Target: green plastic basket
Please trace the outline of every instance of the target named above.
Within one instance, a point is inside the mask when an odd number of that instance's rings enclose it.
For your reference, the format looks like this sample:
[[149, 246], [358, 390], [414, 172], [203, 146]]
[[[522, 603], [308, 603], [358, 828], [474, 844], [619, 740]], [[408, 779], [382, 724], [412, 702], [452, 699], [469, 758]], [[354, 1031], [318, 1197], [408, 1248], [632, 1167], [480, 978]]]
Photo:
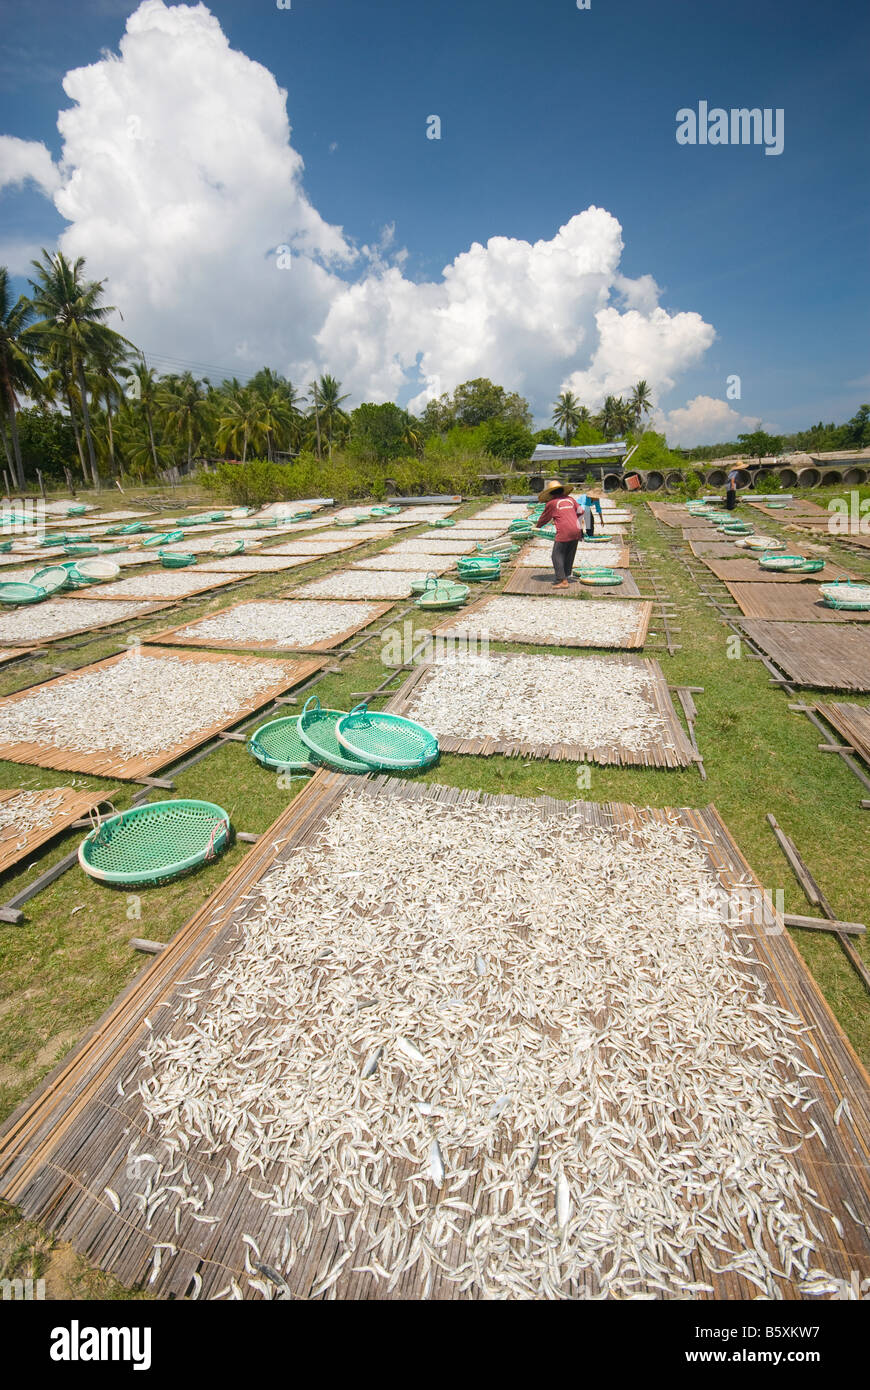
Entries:
[[246, 544], [244, 540], [240, 540], [225, 538], [216, 541], [210, 548], [210, 553], [221, 556], [229, 556], [242, 553], [244, 552]]
[[492, 580], [497, 580], [501, 574], [501, 565], [498, 559], [493, 562], [487, 562], [481, 559], [460, 559], [458, 563], [457, 568], [460, 578], [473, 582]]
[[761, 569], [786, 573], [809, 573], [816, 572], [824, 567], [824, 560], [811, 561], [800, 555], [765, 553], [758, 558]]
[[92, 584], [117, 580], [120, 575], [120, 566], [113, 562], [102, 557], [97, 557], [90, 559], [81, 559], [68, 569], [70, 587], [82, 587]]
[[0, 553], [6, 553], [10, 551], [14, 542], [10, 541], [0, 542]]
[[64, 546], [64, 553], [69, 556], [83, 558], [100, 554], [100, 548], [98, 545], [76, 544]]
[[149, 527], [147, 523], [140, 521], [136, 521], [117, 528], [113, 528], [106, 534], [132, 535], [139, 534], [148, 531]]
[[184, 531], [179, 529], [160, 533], [150, 536], [142, 542], [143, 546], [148, 548], [155, 547], [161, 547], [172, 543], [176, 543], [182, 541], [185, 535]]
[[335, 734], [344, 752], [365, 761], [372, 770], [408, 770], [428, 766], [438, 758], [439, 750], [437, 738], [426, 728], [414, 721], [390, 714], [370, 711], [363, 702], [341, 718], [336, 725]]
[[254, 524], [255, 529], [273, 529], [277, 527], [278, 523], [277, 517], [263, 520], [255, 521]]
[[348, 529], [361, 525], [365, 518], [361, 517], [347, 519], [338, 519], [334, 520], [333, 524], [336, 528], [343, 529]]
[[839, 580], [820, 586], [820, 593], [826, 606], [847, 611], [870, 611], [870, 583], [855, 583], [850, 580]]
[[435, 520], [432, 524], [434, 528], [438, 528], [440, 529], [454, 527], [456, 524], [455, 520], [447, 518]]
[[551, 539], [556, 539], [556, 530], [555, 525], [548, 524], [543, 527], [536, 528], [541, 536]]
[[584, 543], [589, 544], [606, 543], [616, 541], [618, 538], [612, 533], [602, 532], [591, 535], [585, 535], [582, 539]]
[[87, 506], [84, 504], [75, 504], [68, 507], [66, 511], [66, 516], [75, 516], [85, 514], [87, 510]]
[[66, 588], [72, 587], [69, 572], [64, 565], [51, 565], [37, 570], [30, 577], [28, 583], [45, 591], [46, 595], [54, 594]]
[[294, 513], [290, 516], [290, 521], [293, 522], [310, 519], [314, 516], [312, 510], [301, 510]]
[[623, 581], [622, 575], [608, 567], [593, 567], [581, 566], [574, 569], [574, 573], [579, 583], [590, 586], [606, 587], [620, 585]]
[[431, 587], [432, 582], [438, 583], [438, 576], [431, 574], [422, 579], [411, 581], [409, 587], [412, 594], [420, 595], [429, 587]]
[[744, 539], [744, 548], [751, 551], [759, 551], [765, 554], [784, 549], [785, 542], [779, 539], [768, 537], [751, 536]]
[[0, 603], [13, 606], [31, 604], [43, 601], [48, 595], [45, 589], [30, 583], [8, 581], [0, 584]]
[[160, 550], [158, 553], [158, 557], [162, 566], [168, 569], [181, 569], [195, 564], [197, 560], [197, 556], [191, 553], [171, 552]]
[[338, 742], [335, 731], [339, 721], [345, 717], [345, 711], [323, 708], [317, 696], [311, 696], [306, 702], [298, 718], [298, 729], [301, 741], [315, 756], [317, 760], [337, 770], [355, 774], [364, 774], [373, 770], [368, 763], [351, 755]]
[[369, 515], [377, 518], [394, 516], [401, 514], [401, 508], [393, 506], [378, 506], [371, 509]]
[[457, 608], [463, 605], [469, 596], [469, 589], [467, 585], [449, 581], [435, 579], [433, 583], [427, 580], [424, 590], [416, 602], [416, 606], [421, 609], [436, 609]]
[[269, 721], [254, 731], [248, 742], [248, 750], [262, 766], [273, 769], [300, 772], [309, 771], [318, 764], [316, 757], [300, 737], [298, 726], [298, 716], [292, 715]]
[[166, 882], [215, 857], [228, 847], [230, 836], [230, 815], [218, 805], [203, 801], [181, 799], [138, 806], [111, 817], [94, 828], [80, 845], [78, 855], [80, 865], [90, 876], [106, 883], [128, 885]]

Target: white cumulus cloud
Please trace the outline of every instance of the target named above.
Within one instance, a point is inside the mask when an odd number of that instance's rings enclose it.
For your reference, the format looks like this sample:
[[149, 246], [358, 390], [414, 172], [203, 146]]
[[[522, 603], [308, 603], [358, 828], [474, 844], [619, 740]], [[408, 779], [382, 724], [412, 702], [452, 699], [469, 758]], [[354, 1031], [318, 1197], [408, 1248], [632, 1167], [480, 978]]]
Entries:
[[699, 395], [688, 402], [685, 406], [673, 409], [667, 413], [657, 412], [652, 419], [652, 427], [665, 433], [669, 443], [677, 445], [698, 445], [735, 440], [738, 434], [752, 431], [760, 425], [759, 418], [743, 416], [733, 409], [726, 401], [708, 396]]
[[340, 378], [353, 401], [394, 399], [412, 383], [412, 409], [469, 377], [484, 375], [526, 395], [544, 417], [558, 389], [573, 389], [590, 408], [645, 377], [657, 401], [709, 347], [715, 332], [696, 312], [667, 312], [652, 274], [630, 279], [621, 273], [622, 229], [610, 212], [593, 206], [570, 218], [550, 239], [534, 242], [498, 236], [460, 252], [435, 281], [416, 283], [405, 275], [406, 251], [398, 249], [388, 220], [378, 245], [358, 247], [341, 227], [326, 223], [304, 194], [302, 159], [292, 146], [286, 93], [267, 69], [233, 48], [208, 8], [145, 0], [129, 18], [119, 51], [67, 74], [63, 88], [73, 104], [58, 116], [64, 150], [58, 171], [42, 145], [7, 139], [0, 147], [0, 174], [12, 182], [35, 178], [69, 224], [59, 240], [65, 254], [85, 257], [90, 274], [107, 281], [109, 300], [124, 312], [123, 332], [148, 352], [230, 367], [241, 377], [268, 362], [302, 385], [326, 369]]

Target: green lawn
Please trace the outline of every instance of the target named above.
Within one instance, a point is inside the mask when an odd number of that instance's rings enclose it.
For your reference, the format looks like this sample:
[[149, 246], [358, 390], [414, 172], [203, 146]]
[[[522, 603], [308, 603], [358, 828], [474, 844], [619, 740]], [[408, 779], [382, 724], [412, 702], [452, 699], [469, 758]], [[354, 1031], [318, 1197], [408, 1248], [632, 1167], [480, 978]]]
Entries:
[[[786, 911], [812, 913], [764, 818], [769, 810], [795, 842], [837, 912], [846, 920], [870, 921], [865, 825], [858, 801], [866, 794], [838, 757], [817, 751], [821, 736], [804, 716], [788, 711], [789, 697], [770, 683], [768, 671], [745, 651], [735, 660], [727, 655], [730, 630], [703, 600], [691, 575], [670, 551], [681, 532], [657, 526], [648, 508], [635, 500], [634, 541], [663, 576], [662, 588], [678, 607], [673, 619], [682, 648], [672, 657], [648, 644], [672, 684], [700, 685], [696, 731], [708, 776], [704, 783], [696, 769], [669, 772], [589, 767], [589, 785], [578, 791], [578, 766], [566, 763], [447, 755], [422, 780], [517, 795], [624, 801], [653, 806], [715, 804], [765, 889], [783, 890]], [[133, 934], [168, 941], [236, 865], [249, 847], [238, 843], [223, 858], [184, 880], [132, 896], [97, 885], [74, 868], [26, 905], [24, 924], [0, 927], [0, 1120], [11, 1111], [70, 1048], [144, 964], [127, 944]], [[284, 789], [237, 744], [226, 744], [176, 779], [177, 794], [214, 800], [229, 809], [237, 830], [264, 832], [305, 782]], [[117, 1286], [7, 1209], [0, 1212], [0, 1277], [48, 1274], [49, 1293], [77, 1297], [123, 1297]], [[795, 932], [793, 937], [831, 1007], [865, 1064], [870, 1062], [870, 1017], [866, 992], [835, 939], [827, 933]], [[120, 651], [126, 635], [162, 629], [183, 620], [168, 610], [124, 630], [54, 645], [50, 656], [14, 664], [0, 673], [0, 695], [51, 677], [53, 666], [78, 667]], [[382, 642], [376, 637], [324, 678], [316, 689], [322, 703], [345, 708], [383, 679]], [[280, 595], [347, 560], [333, 555], [297, 570], [258, 577], [246, 585], [184, 604], [183, 621], [248, 597]], [[1, 903], [75, 846], [82, 832], [69, 832], [17, 873], [5, 875]], [[0, 762], [0, 787], [56, 785], [71, 780], [61, 773]], [[857, 558], [834, 545], [829, 553], [858, 574], [870, 575], [870, 556]], [[394, 540], [385, 536], [349, 556], [373, 554]], [[436, 626], [440, 616], [414, 614], [415, 629]], [[125, 786], [113, 799], [118, 808], [128, 805], [136, 787]], [[79, 777], [76, 784], [105, 789], [120, 785]], [[705, 570], [702, 587], [726, 593]], [[784, 523], [764, 523], [765, 531], [781, 532]], [[479, 501], [463, 505], [463, 515], [479, 510]], [[856, 939], [865, 958], [870, 958], [865, 937]], [[505, 647], [509, 650], [548, 651], [540, 647]]]

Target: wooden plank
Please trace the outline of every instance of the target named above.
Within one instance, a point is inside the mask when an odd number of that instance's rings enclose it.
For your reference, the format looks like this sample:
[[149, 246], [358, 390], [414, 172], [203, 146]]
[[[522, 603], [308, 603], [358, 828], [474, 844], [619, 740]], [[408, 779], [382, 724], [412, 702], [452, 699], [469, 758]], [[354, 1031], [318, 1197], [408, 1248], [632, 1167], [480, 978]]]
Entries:
[[799, 914], [783, 913], [783, 919], [786, 926], [804, 929], [839, 932], [857, 935], [866, 933], [866, 925], [838, 920], [804, 916]]
[[855, 577], [840, 565], [826, 561], [824, 570], [811, 574], [794, 573], [790, 574], [780, 571], [765, 570], [760, 567], [758, 558], [743, 554], [736, 558], [724, 560], [706, 556], [700, 557], [708, 569], [731, 589], [731, 585], [764, 583], [785, 584], [818, 584]]
[[[258, 599], [245, 600], [209, 614], [199, 620], [150, 635], [145, 640], [150, 643], [229, 650], [291, 651], [298, 650], [325, 652], [340, 645], [361, 630], [369, 626], [393, 608], [393, 602], [358, 601], [358, 611], [369, 609], [354, 623], [317, 642], [301, 645], [297, 643], [281, 644], [266, 641], [220, 639], [187, 635], [216, 616], [249, 607], [253, 602], [259, 606], [288, 607], [293, 600]], [[322, 600], [325, 606], [332, 601]]]
[[845, 751], [854, 751], [870, 766], [870, 708], [856, 704], [838, 703], [819, 703], [815, 707], [818, 712], [852, 747]]
[[228, 718], [191, 732], [171, 748], [138, 757], [123, 757], [109, 749], [87, 752], [45, 744], [24, 741], [0, 745], [0, 759], [96, 776], [134, 780], [147, 776], [169, 766], [225, 729], [242, 720], [321, 669], [325, 662], [318, 658], [286, 660], [203, 651], [186, 651], [142, 645], [76, 671], [7, 696], [0, 700], [0, 707], [50, 689], [64, 682], [73, 682], [82, 675], [128, 660], [168, 659], [177, 662], [212, 662], [218, 667], [223, 663], [232, 662], [259, 665], [266, 661], [274, 670], [274, 679], [259, 693], [239, 706]]

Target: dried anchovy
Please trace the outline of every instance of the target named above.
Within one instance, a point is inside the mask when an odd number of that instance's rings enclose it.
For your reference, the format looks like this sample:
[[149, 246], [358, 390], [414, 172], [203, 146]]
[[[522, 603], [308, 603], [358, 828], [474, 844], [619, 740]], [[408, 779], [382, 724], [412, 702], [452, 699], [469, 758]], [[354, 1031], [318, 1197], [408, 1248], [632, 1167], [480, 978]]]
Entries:
[[310, 645], [332, 637], [350, 627], [370, 621], [377, 611], [372, 603], [296, 601], [252, 601], [209, 616], [180, 630], [179, 637], [225, 641], [265, 643], [276, 647], [293, 645]]
[[354, 568], [331, 574], [311, 582], [294, 591], [294, 598], [315, 597], [342, 599], [397, 599], [410, 595], [412, 581], [423, 581], [427, 576], [427, 570], [409, 571], [400, 573], [376, 572]]
[[[82, 627], [97, 628], [111, 619], [119, 622], [136, 616], [147, 610], [149, 604], [141, 602], [120, 602], [115, 600], [81, 599], [71, 597], [56, 601], [49, 600], [35, 606], [18, 609], [10, 613], [0, 613], [0, 643], [23, 639], [38, 641], [76, 631]], [[4, 574], [4, 582], [10, 577]]]
[[[543, 818], [534, 806], [507, 809], [378, 798], [349, 793], [309, 843], [290, 850], [253, 889], [237, 926], [239, 943], [225, 960], [200, 972], [203, 994], [191, 1001], [183, 991], [169, 1024], [145, 1043], [137, 1082], [146, 1124], [156, 1134], [197, 1221], [208, 1220], [208, 1189], [188, 1172], [240, 1175], [263, 1206], [263, 1223], [253, 1228], [263, 1260], [282, 1279], [331, 1233], [321, 1269], [299, 1293], [334, 1291], [343, 1269], [362, 1269], [389, 1290], [409, 1274], [431, 1291], [433, 1278], [486, 1297], [570, 1297], [581, 1287], [596, 1297], [698, 1292], [697, 1272], [732, 1270], [774, 1297], [785, 1274], [820, 1291], [824, 1280], [811, 1270], [813, 1194], [779, 1118], [806, 1099], [800, 1020], [770, 1001], [762, 965], [714, 905], [723, 892], [695, 832], [667, 820], [611, 828], [585, 825], [570, 814]], [[155, 1172], [149, 1202], [165, 1180]], [[250, 1279], [245, 1293], [266, 1296]]]
[[566, 657], [550, 655], [470, 656], [457, 654], [454, 659], [437, 660], [411, 693], [406, 714], [440, 737], [487, 738], [539, 744], [577, 744], [588, 749], [608, 743], [608, 729], [617, 729], [620, 746], [633, 751], [670, 742], [667, 725], [653, 704], [654, 679], [647, 669], [607, 657]]
[[353, 570], [366, 570], [381, 571], [422, 569], [424, 573], [441, 574], [451, 567], [453, 561], [449, 556], [439, 555], [429, 552], [402, 553], [389, 549], [369, 558], [354, 563]]
[[33, 689], [14, 701], [0, 701], [0, 742], [14, 743], [23, 741], [84, 751], [111, 750], [126, 757], [151, 754], [173, 747], [195, 732], [230, 719], [246, 702], [274, 684], [288, 668], [273, 658], [257, 662], [222, 661], [218, 669], [212, 663], [152, 656], [145, 658], [132, 653], [113, 665], [85, 670], [56, 683]]
[[485, 634], [490, 640], [514, 642], [547, 641], [554, 645], [567, 644], [582, 646], [622, 646], [637, 630], [639, 609], [634, 601], [588, 599], [581, 602], [549, 596], [545, 599], [506, 595], [493, 597], [479, 610], [450, 625], [450, 634], [468, 633]]

